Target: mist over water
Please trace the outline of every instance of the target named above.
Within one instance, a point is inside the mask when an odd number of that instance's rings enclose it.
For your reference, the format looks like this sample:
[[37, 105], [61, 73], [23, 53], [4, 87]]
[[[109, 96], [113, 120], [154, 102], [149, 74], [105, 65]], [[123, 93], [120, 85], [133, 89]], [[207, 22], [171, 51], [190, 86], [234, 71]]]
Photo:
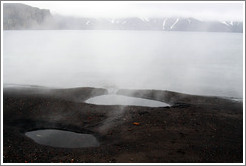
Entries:
[[100, 87], [107, 88], [114, 87], [119, 88], [142, 89], [153, 89], [168, 90], [186, 93], [202, 95], [211, 95], [243, 98], [243, 35], [235, 33], [216, 33], [194, 32], [172, 32], [150, 31], [101, 31], [97, 30], [83, 31], [68, 30], [62, 31], [3, 31], [3, 84], [14, 84], [37, 85], [60, 88], [83, 87]]

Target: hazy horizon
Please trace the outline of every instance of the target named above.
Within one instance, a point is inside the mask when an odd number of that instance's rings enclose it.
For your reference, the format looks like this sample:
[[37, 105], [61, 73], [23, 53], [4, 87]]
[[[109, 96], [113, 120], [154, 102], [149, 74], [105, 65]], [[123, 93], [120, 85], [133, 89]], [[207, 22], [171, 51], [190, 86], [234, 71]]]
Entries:
[[157, 31], [56, 31], [5, 31], [3, 35], [4, 44], [3, 59], [3, 84], [26, 84], [61, 88], [84, 87], [115, 87], [121, 89], [154, 89], [175, 91], [185, 93], [204, 95], [210, 95], [234, 97], [242, 97], [243, 87], [243, 37], [241, 34], [231, 33], [167, 32]]
[[243, 21], [245, 12], [243, 7], [244, 3], [236, 1], [237, 2], [175, 2], [145, 1], [141, 2], [135, 1], [45, 1], [18, 1], [18, 3], [21, 3], [42, 9], [49, 9], [52, 14], [59, 15], [75, 17], [90, 17], [111, 18], [140, 17], [146, 18], [155, 17], [193, 17], [197, 19], [204, 20], [217, 20], [221, 21], [228, 20], [239, 21]]

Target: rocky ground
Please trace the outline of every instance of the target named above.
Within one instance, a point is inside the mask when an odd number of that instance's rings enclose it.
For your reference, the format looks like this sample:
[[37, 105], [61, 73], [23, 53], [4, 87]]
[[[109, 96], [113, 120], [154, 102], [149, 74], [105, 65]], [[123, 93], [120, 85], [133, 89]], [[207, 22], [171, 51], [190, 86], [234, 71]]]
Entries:
[[[196, 96], [167, 91], [147, 90], [118, 90], [119, 94], [163, 101], [172, 105], [171, 107], [156, 108], [152, 107], [126, 106], [110, 106], [96, 105], [84, 103], [85, 100], [91, 97], [106, 94], [107, 90], [103, 89], [89, 88], [60, 89], [50, 89], [38, 87], [31, 87], [29, 88], [5, 88], [3, 98], [3, 162], [6, 163], [76, 163], [195, 163], [239, 163], [243, 162], [243, 104], [241, 102], [215, 97]], [[25, 132], [37, 129], [59, 129], [83, 133], [89, 133], [94, 135], [100, 143], [100, 147], [80, 148], [57, 148], [38, 144], [29, 138], [25, 136]]]

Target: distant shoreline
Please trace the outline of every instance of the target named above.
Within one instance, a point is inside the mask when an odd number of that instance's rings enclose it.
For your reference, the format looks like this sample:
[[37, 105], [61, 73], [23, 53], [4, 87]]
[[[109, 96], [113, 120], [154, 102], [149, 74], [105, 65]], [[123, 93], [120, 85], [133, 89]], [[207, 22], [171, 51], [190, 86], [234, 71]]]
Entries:
[[190, 32], [193, 33], [232, 33], [243, 34], [243, 32], [229, 32], [213, 31], [170, 31], [154, 30], [134, 30], [128, 29], [130, 30], [113, 29], [15, 29], [13, 30], [3, 30], [3, 32], [6, 31], [144, 31], [161, 32], [175, 32], [173, 33], [177, 32], [190, 33]]

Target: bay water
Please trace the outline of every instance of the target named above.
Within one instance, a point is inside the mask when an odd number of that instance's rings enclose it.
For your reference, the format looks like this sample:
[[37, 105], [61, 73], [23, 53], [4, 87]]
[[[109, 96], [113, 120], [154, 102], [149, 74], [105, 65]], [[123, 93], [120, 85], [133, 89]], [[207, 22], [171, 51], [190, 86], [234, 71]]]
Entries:
[[130, 31], [110, 30], [106, 31], [94, 30], [45, 30], [41, 31], [37, 30], [21, 31], [3, 31], [3, 84], [8, 85], [12, 84], [17, 85], [36, 85], [57, 88], [88, 87], [117, 88], [170, 90], [185, 93], [201, 95], [223, 96], [241, 98], [243, 97], [243, 33], [176, 32], [150, 31]]

